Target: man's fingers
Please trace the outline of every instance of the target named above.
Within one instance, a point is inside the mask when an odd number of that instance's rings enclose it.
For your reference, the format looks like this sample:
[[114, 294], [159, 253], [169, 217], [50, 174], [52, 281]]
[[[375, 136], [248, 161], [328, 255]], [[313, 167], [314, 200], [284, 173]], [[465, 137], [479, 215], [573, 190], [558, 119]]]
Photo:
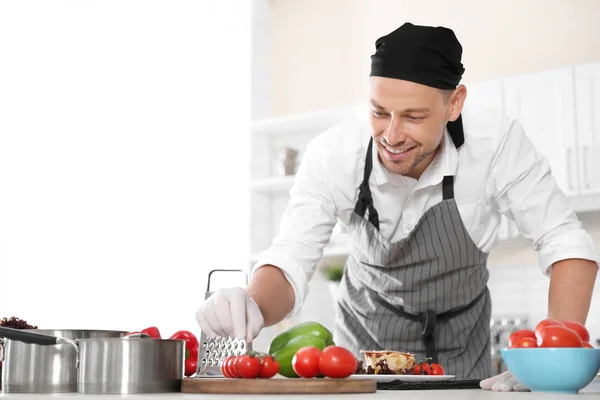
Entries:
[[205, 317], [205, 312], [203, 308], [204, 307], [200, 307], [197, 312], [196, 315], [196, 319], [200, 327], [201, 332], [205, 334], [206, 336], [211, 338], [215, 338], [217, 335], [211, 328], [209, 323], [208, 322]]
[[215, 311], [214, 307], [207, 307], [204, 312], [204, 316], [207, 322], [214, 333], [218, 336], [226, 336], [221, 328], [219, 320]]
[[252, 298], [248, 297], [246, 299], [247, 327], [246, 334], [246, 342], [251, 343], [258, 334], [264, 325], [264, 319], [256, 302]]
[[230, 312], [233, 330], [233, 336], [238, 339], [241, 340], [246, 338], [246, 326], [247, 326], [245, 294], [242, 292], [233, 295], [230, 300]]

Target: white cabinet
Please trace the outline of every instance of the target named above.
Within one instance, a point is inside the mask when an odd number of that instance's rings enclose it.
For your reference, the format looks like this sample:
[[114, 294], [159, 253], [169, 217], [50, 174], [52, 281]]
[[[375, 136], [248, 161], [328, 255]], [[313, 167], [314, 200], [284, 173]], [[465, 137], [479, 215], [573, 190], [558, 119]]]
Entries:
[[496, 109], [502, 112], [504, 111], [503, 92], [503, 79], [493, 79], [484, 81], [466, 84], [467, 92], [466, 104], [480, 104], [487, 107]]
[[565, 68], [520, 76], [508, 77], [504, 79], [505, 112], [518, 120], [538, 151], [548, 158], [553, 174], [562, 190], [569, 196], [578, 194], [580, 186], [577, 164], [579, 153], [576, 134], [575, 107], [573, 84], [573, 68]]
[[[250, 247], [252, 253], [249, 261], [251, 265], [255, 263], [260, 253], [268, 248], [279, 231], [280, 220], [289, 200], [289, 192], [294, 182], [294, 175], [282, 175], [281, 156], [283, 150], [289, 147], [298, 151], [296, 166], [300, 164], [305, 148], [309, 141], [319, 134], [341, 122], [351, 119], [365, 119], [368, 115], [367, 109], [361, 105], [342, 108], [323, 110], [302, 114], [259, 120], [252, 124], [250, 173], [251, 179], [250, 189], [251, 217]], [[328, 246], [324, 250], [324, 260], [335, 259], [347, 256], [346, 237], [339, 224], [335, 228]]]
[[600, 194], [600, 79], [600, 63], [576, 66], [574, 70], [577, 137], [578, 140], [579, 156], [578, 170], [580, 177], [580, 189], [582, 195], [589, 195]]

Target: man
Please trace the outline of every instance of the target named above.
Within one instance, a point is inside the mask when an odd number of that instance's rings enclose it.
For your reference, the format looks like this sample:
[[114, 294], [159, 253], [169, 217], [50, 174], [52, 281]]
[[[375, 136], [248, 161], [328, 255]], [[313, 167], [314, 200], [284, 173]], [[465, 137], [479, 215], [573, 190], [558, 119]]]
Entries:
[[205, 334], [254, 339], [263, 326], [270, 326], [299, 311], [306, 296], [308, 285], [337, 220], [348, 229], [351, 250], [338, 293], [334, 341], [358, 355], [359, 349], [380, 349], [415, 352], [418, 358], [431, 357], [459, 379], [483, 379], [482, 388], [497, 390], [525, 390], [508, 373], [491, 378], [490, 330], [491, 307], [486, 262], [489, 251], [496, 242], [501, 213], [516, 221], [522, 235], [532, 241], [544, 273], [550, 276], [549, 317], [586, 322], [600, 257], [590, 236], [581, 227], [564, 194], [558, 188], [546, 159], [537, 153], [518, 122], [494, 111], [466, 105], [467, 89], [459, 83], [464, 72], [461, 46], [451, 29], [407, 24], [377, 40], [370, 73], [371, 118], [367, 127], [354, 122], [332, 128], [309, 143], [294, 183], [278, 236], [253, 269], [248, 287], [222, 290], [212, 296], [199, 308], [196, 319]]

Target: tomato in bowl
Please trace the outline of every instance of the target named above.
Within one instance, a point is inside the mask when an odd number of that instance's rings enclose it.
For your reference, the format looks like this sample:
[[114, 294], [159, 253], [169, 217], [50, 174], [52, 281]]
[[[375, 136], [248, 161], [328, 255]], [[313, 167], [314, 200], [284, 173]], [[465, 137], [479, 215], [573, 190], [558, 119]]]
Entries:
[[540, 392], [573, 394], [577, 393], [592, 382], [600, 369], [600, 349], [593, 348], [589, 343], [589, 334], [583, 325], [570, 321], [558, 321], [550, 319], [542, 320], [537, 326], [535, 330], [522, 330], [513, 333], [509, 341], [509, 349], [501, 349], [501, 354], [508, 369], [519, 382], [533, 392]]

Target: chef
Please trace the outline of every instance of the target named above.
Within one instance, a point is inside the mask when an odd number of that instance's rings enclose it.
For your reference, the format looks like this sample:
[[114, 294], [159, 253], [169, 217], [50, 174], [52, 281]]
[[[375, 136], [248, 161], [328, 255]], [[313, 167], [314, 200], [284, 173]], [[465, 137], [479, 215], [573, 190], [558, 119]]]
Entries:
[[552, 174], [547, 159], [538, 153], [517, 120], [477, 106], [468, 102], [467, 88], [460, 83], [463, 74], [462, 47], [452, 30], [442, 27], [419, 26], [407, 23], [376, 41], [370, 69], [370, 117], [368, 123], [350, 121], [323, 132], [309, 143], [290, 192], [291, 198], [283, 216], [277, 236], [252, 269], [248, 288], [229, 288], [218, 291], [201, 305], [196, 316], [202, 331], [210, 336], [229, 336], [252, 341], [263, 328], [297, 314], [306, 299], [309, 283], [337, 222], [347, 229], [350, 249], [336, 303], [334, 342], [359, 356], [360, 349], [414, 352], [418, 360], [430, 356], [458, 379], [481, 379], [484, 390], [526, 390], [508, 373], [492, 377], [490, 342], [491, 303], [486, 263], [490, 249], [496, 244], [502, 214], [512, 220], [538, 253], [541, 271], [550, 277], [548, 317], [586, 322], [600, 257], [591, 237], [585, 232]]

